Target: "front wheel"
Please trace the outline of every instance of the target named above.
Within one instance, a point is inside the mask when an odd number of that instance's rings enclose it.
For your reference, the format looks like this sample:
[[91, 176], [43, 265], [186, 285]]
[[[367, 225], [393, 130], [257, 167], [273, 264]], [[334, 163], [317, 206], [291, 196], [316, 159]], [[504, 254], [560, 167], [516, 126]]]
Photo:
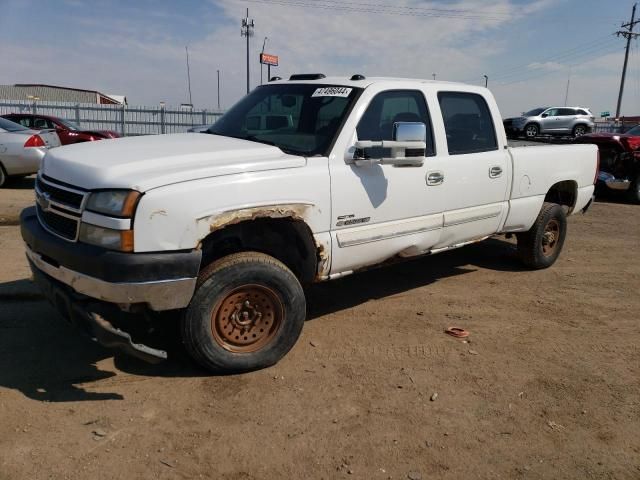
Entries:
[[529, 231], [517, 235], [517, 246], [519, 254], [524, 264], [529, 267], [535, 269], [541, 269], [549, 267], [554, 264], [562, 249], [566, 235], [567, 223], [565, 211], [561, 205], [550, 203], [544, 203], [542, 208], [535, 222]]
[[539, 134], [539, 127], [535, 124], [530, 124], [525, 127], [525, 134], [526, 138], [534, 138], [538, 136]]
[[182, 320], [182, 337], [187, 351], [200, 365], [215, 373], [230, 373], [254, 370], [271, 366], [281, 359], [293, 346], [300, 335], [306, 317], [306, 304], [303, 290], [297, 278], [284, 264], [272, 257], [258, 252], [243, 252], [225, 257], [214, 262], [204, 269], [199, 276], [195, 292]]

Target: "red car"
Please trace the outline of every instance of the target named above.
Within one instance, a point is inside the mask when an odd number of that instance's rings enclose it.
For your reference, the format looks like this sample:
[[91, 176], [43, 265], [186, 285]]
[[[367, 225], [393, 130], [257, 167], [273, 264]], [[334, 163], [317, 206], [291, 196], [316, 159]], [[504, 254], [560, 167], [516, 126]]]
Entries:
[[595, 133], [587, 134], [575, 139], [575, 143], [589, 143], [597, 145], [600, 153], [600, 169], [596, 186], [601, 190], [605, 188], [612, 190], [625, 192], [629, 200], [640, 204], [640, 124], [623, 134], [615, 133]]
[[37, 130], [54, 129], [58, 135], [62, 145], [120, 137], [118, 133], [112, 131], [96, 130], [89, 130], [81, 129], [72, 122], [56, 117], [44, 115], [22, 114], [10, 114], [2, 115], [2, 117], [31, 129]]

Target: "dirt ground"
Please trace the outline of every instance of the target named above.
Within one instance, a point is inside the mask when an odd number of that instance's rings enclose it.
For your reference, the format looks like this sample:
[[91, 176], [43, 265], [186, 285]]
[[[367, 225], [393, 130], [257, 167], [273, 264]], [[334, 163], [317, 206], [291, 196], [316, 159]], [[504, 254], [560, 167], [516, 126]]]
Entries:
[[[31, 286], [17, 226], [0, 226], [0, 479], [282, 479], [289, 478], [436, 479], [640, 479], [640, 297], [640, 207], [602, 200], [585, 216], [571, 217], [564, 253], [553, 268], [535, 272], [523, 270], [514, 255], [513, 243], [498, 239], [450, 252], [348, 277], [310, 289], [309, 320], [297, 345], [278, 366], [239, 376], [211, 377], [190, 362], [176, 341], [167, 363], [151, 366], [101, 348], [65, 325]], [[445, 335], [443, 330], [452, 324], [470, 330], [469, 344]]]

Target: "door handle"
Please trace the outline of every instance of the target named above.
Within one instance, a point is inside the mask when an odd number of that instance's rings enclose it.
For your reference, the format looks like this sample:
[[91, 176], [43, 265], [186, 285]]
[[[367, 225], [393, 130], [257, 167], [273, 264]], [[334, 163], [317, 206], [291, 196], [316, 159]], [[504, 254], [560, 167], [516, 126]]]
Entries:
[[432, 172], [428, 172], [427, 175], [426, 181], [427, 185], [432, 186], [441, 185], [444, 181], [444, 176], [443, 172], [439, 171], [434, 171]]
[[489, 173], [489, 177], [492, 178], [497, 178], [501, 176], [503, 171], [501, 167], [499, 166], [494, 166], [490, 168]]

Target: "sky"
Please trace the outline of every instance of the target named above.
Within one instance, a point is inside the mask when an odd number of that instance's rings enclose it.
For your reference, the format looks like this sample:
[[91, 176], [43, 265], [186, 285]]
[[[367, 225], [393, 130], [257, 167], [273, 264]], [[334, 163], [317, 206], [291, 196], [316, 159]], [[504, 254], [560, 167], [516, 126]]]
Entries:
[[[446, 1], [400, 0], [145, 0], [0, 0], [0, 84], [41, 83], [97, 90], [107, 94], [127, 95], [129, 105], [176, 105], [189, 102], [185, 48], [189, 48], [192, 100], [196, 108], [215, 108], [217, 104], [216, 70], [221, 70], [221, 108], [228, 108], [246, 93], [246, 39], [241, 36], [241, 21], [247, 9], [256, 26], [250, 41], [251, 88], [261, 84], [258, 55], [267, 36], [265, 52], [280, 56], [280, 65], [271, 72], [286, 79], [291, 73], [320, 72], [330, 75], [394, 76], [443, 80], [485, 84], [484, 74], [505, 118], [538, 106], [567, 105], [589, 107], [597, 116], [604, 111], [615, 112], [626, 41], [614, 34], [630, 17], [633, 0], [474, 0]], [[630, 53], [622, 114], [640, 114], [640, 54], [637, 40], [633, 41]]]

